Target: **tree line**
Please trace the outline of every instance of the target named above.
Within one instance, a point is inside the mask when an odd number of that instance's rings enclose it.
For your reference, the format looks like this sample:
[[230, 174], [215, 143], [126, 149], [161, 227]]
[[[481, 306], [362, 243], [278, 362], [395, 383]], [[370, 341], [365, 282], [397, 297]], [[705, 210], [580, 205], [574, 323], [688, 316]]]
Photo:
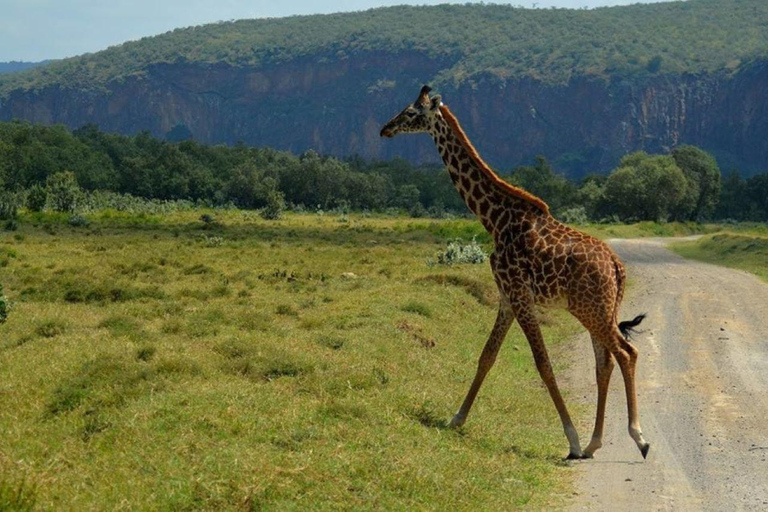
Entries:
[[[270, 209], [277, 214], [285, 206], [297, 209], [400, 210], [414, 216], [437, 216], [468, 213], [443, 167], [436, 165], [414, 165], [404, 160], [372, 161], [359, 158], [337, 159], [308, 151], [300, 155], [268, 148], [205, 145], [191, 140], [176, 142], [158, 139], [145, 132], [130, 136], [102, 132], [93, 124], [71, 131], [62, 126], [45, 126], [13, 121], [0, 124], [0, 189], [6, 198], [30, 209], [76, 210], [78, 194], [93, 194], [100, 191], [149, 200], [186, 200], [214, 206], [231, 205], [246, 209]], [[723, 177], [714, 157], [694, 146], [680, 146], [667, 155], [650, 155], [639, 151], [625, 156], [610, 175], [589, 175], [577, 183], [556, 172], [543, 156], [530, 165], [519, 166], [499, 175], [547, 201], [555, 215], [566, 222], [704, 220], [768, 221], [768, 173], [745, 178], [733, 169]]]

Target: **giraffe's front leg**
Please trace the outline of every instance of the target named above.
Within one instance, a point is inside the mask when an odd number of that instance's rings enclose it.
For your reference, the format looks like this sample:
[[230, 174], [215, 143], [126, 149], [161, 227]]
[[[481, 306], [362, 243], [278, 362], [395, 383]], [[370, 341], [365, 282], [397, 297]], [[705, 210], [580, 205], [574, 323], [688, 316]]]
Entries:
[[461, 407], [450, 423], [450, 426], [454, 428], [462, 426], [465, 422], [470, 409], [481, 386], [486, 375], [495, 362], [498, 352], [511, 325], [514, 320], [514, 316], [508, 302], [502, 299], [500, 303], [495, 324], [478, 362], [477, 372], [464, 401]]
[[567, 408], [558, 387], [545, 345], [542, 334], [534, 313], [532, 302], [520, 304], [516, 312], [519, 324], [523, 330], [530, 345], [538, 371], [549, 392], [560, 417], [570, 448], [567, 459], [579, 459], [583, 457], [578, 434], [568, 413]]

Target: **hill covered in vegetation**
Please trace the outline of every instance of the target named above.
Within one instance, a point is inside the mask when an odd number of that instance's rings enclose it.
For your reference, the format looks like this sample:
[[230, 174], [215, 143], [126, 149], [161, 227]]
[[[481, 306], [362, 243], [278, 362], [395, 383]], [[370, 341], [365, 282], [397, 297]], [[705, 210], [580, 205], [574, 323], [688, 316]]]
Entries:
[[38, 88], [57, 83], [87, 89], [127, 78], [156, 64], [224, 64], [237, 67], [259, 68], [308, 57], [342, 60], [350, 55], [371, 52], [397, 53], [416, 51], [446, 64], [434, 79], [458, 84], [477, 76], [490, 74], [501, 79], [531, 78], [549, 83], [564, 83], [578, 75], [608, 78], [616, 75], [701, 73], [736, 69], [744, 63], [768, 56], [768, 3], [761, 0], [695, 0], [590, 10], [518, 8], [506, 5], [444, 5], [432, 7], [401, 6], [350, 13], [236, 21], [179, 29], [165, 34], [119, 45], [100, 52], [64, 60], [43, 71], [3, 81], [3, 92], [15, 87]]
[[436, 158], [427, 141], [398, 141], [385, 146], [377, 138], [377, 127], [409, 100], [421, 83], [428, 82], [440, 89], [492, 160], [504, 165], [518, 165], [543, 152], [561, 169], [576, 175], [613, 167], [624, 153], [637, 149], [664, 151], [684, 142], [704, 146], [728, 164], [758, 171], [768, 166], [768, 148], [754, 142], [768, 135], [764, 82], [768, 76], [768, 4], [762, 0], [693, 0], [588, 10], [537, 10], [498, 5], [401, 6], [354, 13], [238, 21], [187, 28], [109, 48], [104, 51], [55, 62], [41, 69], [0, 77], [0, 119], [22, 118], [43, 122], [62, 122], [74, 128], [92, 121], [109, 130], [131, 133], [146, 129], [159, 136], [182, 133], [203, 141], [265, 145], [301, 152], [309, 148], [339, 156], [359, 154], [369, 157], [401, 156], [420, 161]]

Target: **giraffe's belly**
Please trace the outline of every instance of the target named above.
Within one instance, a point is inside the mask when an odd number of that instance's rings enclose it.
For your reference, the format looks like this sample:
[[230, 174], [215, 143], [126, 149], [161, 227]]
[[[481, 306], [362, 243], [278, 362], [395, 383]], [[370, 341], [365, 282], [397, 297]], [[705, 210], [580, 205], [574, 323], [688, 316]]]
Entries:
[[532, 283], [532, 289], [534, 297], [534, 301], [537, 305], [554, 308], [559, 307], [568, 307], [566, 282], [556, 277], [546, 280], [537, 280]]
[[537, 306], [553, 309], [567, 309], [569, 304], [568, 298], [565, 293], [560, 293], [552, 295], [550, 294], [545, 295], [541, 294], [535, 294], [535, 298], [534, 301]]

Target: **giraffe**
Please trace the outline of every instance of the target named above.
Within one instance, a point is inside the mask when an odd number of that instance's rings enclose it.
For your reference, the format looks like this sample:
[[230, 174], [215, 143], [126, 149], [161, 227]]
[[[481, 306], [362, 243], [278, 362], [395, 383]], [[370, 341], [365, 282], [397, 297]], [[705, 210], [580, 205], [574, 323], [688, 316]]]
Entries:
[[[591, 458], [602, 445], [605, 408], [609, 383], [615, 360], [619, 365], [625, 383], [629, 433], [645, 459], [651, 446], [642, 436], [635, 390], [635, 373], [638, 351], [628, 340], [629, 334], [644, 318], [642, 314], [629, 321], [616, 323], [626, 281], [625, 268], [616, 254], [603, 242], [557, 221], [543, 200], [500, 179], [482, 159], [469, 140], [455, 117], [438, 95], [430, 96], [431, 88], [425, 85], [416, 100], [388, 122], [381, 130], [381, 136], [389, 138], [401, 133], [427, 132], [434, 141], [455, 187], [469, 208], [493, 237], [494, 250], [490, 257], [490, 264], [500, 297], [496, 320], [479, 359], [475, 377], [459, 410], [450, 423], [451, 427], [462, 427], [487, 373], [493, 365], [505, 337], [513, 322], [517, 320], [529, 343], [537, 369], [559, 414], [569, 446], [568, 459]], [[596, 361], [597, 401], [595, 424], [591, 440], [582, 452], [578, 435], [556, 382], [535, 312], [537, 306], [566, 308], [590, 333]]]

